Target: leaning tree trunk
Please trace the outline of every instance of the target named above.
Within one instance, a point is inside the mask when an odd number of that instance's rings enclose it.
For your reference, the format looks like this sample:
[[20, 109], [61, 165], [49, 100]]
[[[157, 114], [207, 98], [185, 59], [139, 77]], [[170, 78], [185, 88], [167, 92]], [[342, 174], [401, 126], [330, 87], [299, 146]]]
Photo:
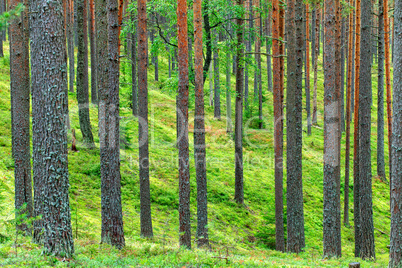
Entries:
[[[31, 166], [30, 157], [30, 88], [29, 63], [29, 43], [28, 13], [24, 10], [19, 18], [13, 19], [10, 24], [10, 75], [11, 85], [10, 89], [11, 93], [12, 143], [12, 155], [14, 159], [15, 197], [15, 205], [16, 219], [20, 218], [24, 213], [28, 219], [33, 216], [32, 192]], [[32, 235], [32, 229], [26, 224], [17, 221], [16, 229], [26, 235]], [[10, 0], [10, 8], [14, 8], [23, 1], [20, 0]], [[23, 4], [27, 5], [29, 1], [25, 0]]]
[[83, 136], [83, 141], [86, 146], [90, 148], [94, 147], [94, 142], [91, 128], [89, 112], [89, 104], [88, 81], [88, 46], [87, 23], [87, 0], [76, 0], [77, 10], [77, 27], [78, 43], [77, 66], [77, 76], [76, 80], [77, 94], [79, 117], [80, 128]]
[[302, 178], [302, 83], [303, 57], [302, 53], [303, 45], [302, 21], [303, 13], [303, 0], [288, 0], [287, 19], [286, 29], [287, 33], [288, 56], [287, 63], [287, 107], [286, 111], [287, 129], [287, 220], [287, 251], [296, 253], [301, 252], [305, 246], [304, 224], [303, 201]]
[[67, 148], [67, 134], [65, 120], [68, 102], [67, 91], [67, 64], [66, 43], [64, 31], [63, 5], [61, 0], [52, 1], [38, 0], [33, 0], [30, 5], [31, 63], [32, 87], [32, 101], [35, 105], [32, 111], [33, 123], [33, 148], [35, 204], [40, 206], [34, 210], [37, 217], [39, 212], [42, 216], [41, 225], [36, 231], [43, 232], [42, 234], [36, 233], [34, 240], [43, 242], [45, 254], [60, 256], [70, 258], [74, 253], [74, 247], [72, 234], [69, 198], [69, 182]]

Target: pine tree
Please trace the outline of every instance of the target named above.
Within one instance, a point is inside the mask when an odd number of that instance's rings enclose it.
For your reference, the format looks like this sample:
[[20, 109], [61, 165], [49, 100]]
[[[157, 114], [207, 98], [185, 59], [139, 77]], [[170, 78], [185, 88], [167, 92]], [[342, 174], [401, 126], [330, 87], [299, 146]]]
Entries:
[[[11, 91], [12, 145], [12, 152], [14, 160], [15, 194], [15, 200], [16, 218], [20, 215], [24, 214], [28, 217], [33, 216], [31, 167], [30, 156], [30, 89], [29, 62], [29, 42], [28, 15], [27, 10], [24, 10], [19, 18], [13, 19], [10, 25], [10, 69]], [[31, 235], [32, 231], [26, 224], [17, 225], [17, 229], [27, 235]], [[13, 8], [23, 1], [22, 0], [12, 0], [9, 7]], [[24, 1], [26, 6], [28, 1]], [[25, 203], [25, 208], [23, 209]]]
[[146, 0], [138, 0], [138, 34], [139, 38], [138, 49], [138, 54], [139, 58], [138, 65], [138, 105], [139, 127], [138, 134], [139, 132], [139, 174], [140, 186], [141, 226], [141, 236], [150, 238], [153, 237], [151, 210], [150, 190], [149, 169], [149, 148], [148, 113], [148, 95], [147, 72], [148, 45], [147, 40], [147, 27]]
[[35, 216], [42, 215], [42, 220], [37, 223], [35, 229], [34, 240], [43, 243], [45, 253], [58, 256], [71, 257], [74, 252], [69, 201], [69, 181], [67, 151], [67, 136], [65, 116], [67, 112], [68, 99], [67, 94], [67, 64], [66, 43], [64, 31], [63, 5], [61, 0], [50, 1], [40, 0], [31, 0], [30, 5], [31, 70], [32, 82], [32, 100], [35, 104], [32, 111], [33, 123], [33, 148], [35, 204]]

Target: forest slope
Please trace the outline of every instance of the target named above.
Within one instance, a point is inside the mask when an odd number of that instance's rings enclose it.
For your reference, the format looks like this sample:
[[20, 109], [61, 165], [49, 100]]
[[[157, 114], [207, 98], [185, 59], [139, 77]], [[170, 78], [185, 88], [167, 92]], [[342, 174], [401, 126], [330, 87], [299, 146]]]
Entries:
[[[303, 132], [303, 181], [306, 247], [305, 252], [298, 255], [288, 255], [271, 250], [274, 246], [274, 173], [272, 93], [267, 91], [265, 58], [263, 64], [263, 96], [264, 130], [255, 129], [258, 117], [244, 118], [244, 156], [245, 206], [240, 206], [234, 202], [234, 145], [232, 137], [226, 133], [225, 80], [225, 64], [221, 64], [221, 96], [222, 120], [213, 119], [213, 108], [208, 105], [209, 89], [208, 78], [205, 87], [208, 196], [209, 232], [213, 252], [178, 250], [178, 173], [177, 166], [175, 94], [177, 87], [177, 78], [168, 78], [166, 58], [159, 58], [160, 82], [154, 82], [153, 67], [149, 68], [150, 168], [152, 212], [155, 238], [150, 242], [140, 238], [138, 163], [138, 123], [131, 111], [131, 71], [126, 59], [122, 59], [120, 105], [122, 146], [121, 151], [122, 196], [124, 225], [127, 247], [121, 253], [99, 244], [101, 223], [100, 204], [100, 175], [97, 107], [90, 104], [90, 113], [93, 132], [98, 149], [87, 150], [81, 145], [82, 138], [79, 128], [77, 103], [75, 94], [69, 92], [69, 103], [71, 127], [77, 130], [78, 152], [69, 151], [70, 195], [72, 222], [77, 254], [76, 258], [70, 261], [70, 265], [101, 266], [148, 266], [175, 267], [180, 265], [233, 266], [245, 265], [251, 267], [258, 266], [281, 267], [285, 265], [313, 267], [346, 267], [347, 263], [354, 261], [353, 205], [350, 210], [352, 227], [342, 227], [342, 258], [338, 260], [322, 260], [323, 180], [323, 101], [323, 73], [320, 59], [318, 82], [318, 126], [313, 127], [311, 137]], [[40, 248], [23, 238], [17, 252], [11, 240], [16, 240], [12, 224], [14, 203], [13, 196], [13, 161], [11, 155], [11, 128], [8, 42], [6, 44], [6, 55], [0, 61], [0, 264], [17, 265], [67, 265], [56, 259], [40, 256]], [[390, 220], [389, 205], [389, 187], [374, 176], [373, 181], [373, 197], [374, 219], [377, 258], [376, 262], [365, 263], [362, 267], [385, 267], [388, 261]], [[193, 142], [194, 92], [190, 84], [190, 167], [192, 236], [196, 229], [196, 190]], [[376, 75], [373, 67], [372, 145], [373, 176], [376, 174]], [[343, 205], [345, 136], [342, 140], [342, 166], [341, 201]], [[234, 108], [235, 78], [233, 74], [231, 78], [232, 104]], [[353, 204], [353, 183], [350, 184], [350, 199]], [[254, 84], [250, 78], [250, 88]], [[255, 104], [253, 114], [257, 114]], [[286, 202], [286, 182], [284, 197]], [[253, 96], [250, 89], [250, 100]]]

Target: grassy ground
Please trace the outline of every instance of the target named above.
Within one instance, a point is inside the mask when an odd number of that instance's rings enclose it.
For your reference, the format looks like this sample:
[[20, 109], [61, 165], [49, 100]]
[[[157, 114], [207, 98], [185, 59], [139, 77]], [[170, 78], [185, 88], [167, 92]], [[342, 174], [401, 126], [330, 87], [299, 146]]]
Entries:
[[[8, 42], [6, 45], [6, 56], [0, 60], [0, 261], [0, 265], [21, 266], [105, 266], [208, 267], [212, 266], [319, 267], [346, 267], [349, 262], [359, 260], [354, 258], [353, 205], [349, 209], [352, 227], [342, 227], [342, 258], [335, 260], [322, 259], [323, 181], [323, 70], [320, 60], [318, 79], [318, 126], [313, 127], [311, 137], [303, 132], [303, 182], [306, 246], [305, 252], [297, 255], [274, 252], [274, 173], [272, 93], [267, 91], [266, 61], [263, 65], [264, 130], [254, 129], [256, 117], [245, 118], [244, 157], [245, 206], [239, 206], [234, 201], [234, 145], [232, 137], [226, 133], [225, 80], [224, 64], [221, 62], [221, 98], [222, 120], [213, 119], [213, 107], [208, 106], [209, 80], [205, 83], [206, 103], [208, 202], [209, 228], [212, 251], [196, 250], [190, 251], [178, 249], [178, 189], [177, 150], [174, 144], [176, 137], [175, 93], [177, 86], [177, 78], [168, 78], [166, 58], [159, 58], [160, 82], [155, 82], [153, 65], [149, 70], [150, 165], [152, 212], [155, 238], [150, 241], [140, 238], [137, 119], [131, 115], [131, 81], [129, 64], [123, 59], [121, 67], [121, 81], [120, 106], [122, 143], [121, 160], [122, 194], [124, 225], [127, 247], [120, 252], [99, 243], [101, 222], [100, 203], [100, 176], [99, 149], [89, 150], [78, 144], [79, 152], [69, 151], [70, 197], [76, 252], [75, 258], [68, 261], [40, 255], [41, 249], [27, 238], [16, 237], [12, 224], [14, 203], [13, 198], [13, 161], [11, 155], [11, 133]], [[387, 266], [390, 223], [389, 202], [389, 186], [373, 177], [373, 207], [377, 260], [372, 262], [363, 262], [363, 267], [383, 267]], [[193, 149], [193, 135], [194, 99], [193, 86], [190, 84], [190, 156], [192, 233], [194, 238], [196, 227], [196, 188]], [[376, 76], [373, 70], [372, 143], [372, 155], [373, 175], [376, 175], [376, 120], [377, 115]], [[78, 142], [82, 141], [78, 119], [78, 108], [75, 94], [69, 93], [71, 127], [77, 129]], [[91, 105], [90, 110], [92, 128], [98, 148], [97, 106]], [[345, 136], [342, 140], [342, 165], [341, 200], [343, 205], [344, 179], [344, 160]], [[234, 108], [235, 78], [231, 76], [232, 104]], [[250, 101], [253, 97], [253, 82], [250, 78]], [[353, 204], [353, 183], [350, 184], [350, 199]], [[252, 115], [257, 115], [256, 104]], [[286, 182], [284, 197], [286, 203]]]

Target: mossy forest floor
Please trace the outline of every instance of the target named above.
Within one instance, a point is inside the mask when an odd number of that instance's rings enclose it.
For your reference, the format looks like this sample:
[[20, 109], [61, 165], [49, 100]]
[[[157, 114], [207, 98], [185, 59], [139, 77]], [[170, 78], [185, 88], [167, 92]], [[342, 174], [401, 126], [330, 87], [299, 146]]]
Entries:
[[[14, 218], [14, 195], [13, 162], [11, 154], [10, 86], [8, 42], [5, 43], [6, 56], [0, 59], [0, 266], [31, 267], [47, 266], [128, 267], [276, 267], [347, 267], [349, 262], [362, 261], [362, 267], [387, 267], [390, 224], [389, 199], [389, 185], [381, 182], [376, 176], [376, 146], [377, 88], [376, 65], [373, 66], [372, 147], [373, 197], [376, 261], [367, 262], [354, 258], [353, 199], [353, 180], [351, 176], [350, 197], [350, 209], [351, 227], [342, 227], [342, 259], [322, 259], [323, 181], [323, 84], [322, 54], [320, 55], [318, 79], [318, 125], [313, 127], [311, 136], [303, 132], [303, 184], [306, 244], [305, 252], [297, 255], [275, 252], [274, 197], [273, 105], [272, 93], [267, 90], [266, 58], [263, 58], [263, 100], [264, 130], [256, 129], [258, 117], [244, 118], [244, 158], [245, 206], [239, 206], [234, 201], [234, 145], [232, 136], [226, 133], [225, 64], [221, 63], [221, 98], [222, 120], [213, 119], [213, 107], [209, 107], [209, 79], [205, 83], [206, 124], [209, 232], [212, 251], [178, 249], [178, 174], [177, 165], [178, 153], [175, 146], [176, 130], [175, 95], [178, 81], [176, 77], [168, 78], [167, 58], [162, 54], [159, 58], [159, 82], [154, 82], [154, 66], [149, 67], [150, 166], [152, 213], [155, 238], [151, 240], [140, 239], [140, 213], [138, 171], [138, 123], [131, 111], [131, 70], [127, 59], [122, 57], [121, 70], [120, 105], [122, 146], [121, 153], [121, 174], [124, 227], [127, 246], [121, 252], [100, 243], [101, 214], [100, 209], [100, 170], [97, 107], [90, 104], [90, 113], [93, 133], [98, 148], [90, 150], [83, 147], [78, 118], [78, 107], [75, 93], [69, 93], [69, 103], [71, 127], [77, 130], [78, 152], [69, 151], [70, 199], [76, 254], [73, 259], [56, 258], [42, 255], [40, 246], [31, 243], [30, 239], [15, 235]], [[196, 188], [193, 147], [194, 87], [190, 84], [190, 155], [192, 232], [193, 238], [196, 230]], [[342, 164], [341, 201], [343, 207], [345, 134], [342, 139]], [[231, 75], [232, 108], [234, 107], [235, 85], [235, 76]], [[250, 103], [253, 99], [253, 82], [250, 78]], [[252, 107], [252, 115], [257, 117], [258, 107], [255, 103]], [[284, 198], [286, 205], [286, 169], [284, 183], [285, 187]], [[220, 59], [226, 59], [223, 51]], [[385, 153], [389, 149], [385, 144]]]

